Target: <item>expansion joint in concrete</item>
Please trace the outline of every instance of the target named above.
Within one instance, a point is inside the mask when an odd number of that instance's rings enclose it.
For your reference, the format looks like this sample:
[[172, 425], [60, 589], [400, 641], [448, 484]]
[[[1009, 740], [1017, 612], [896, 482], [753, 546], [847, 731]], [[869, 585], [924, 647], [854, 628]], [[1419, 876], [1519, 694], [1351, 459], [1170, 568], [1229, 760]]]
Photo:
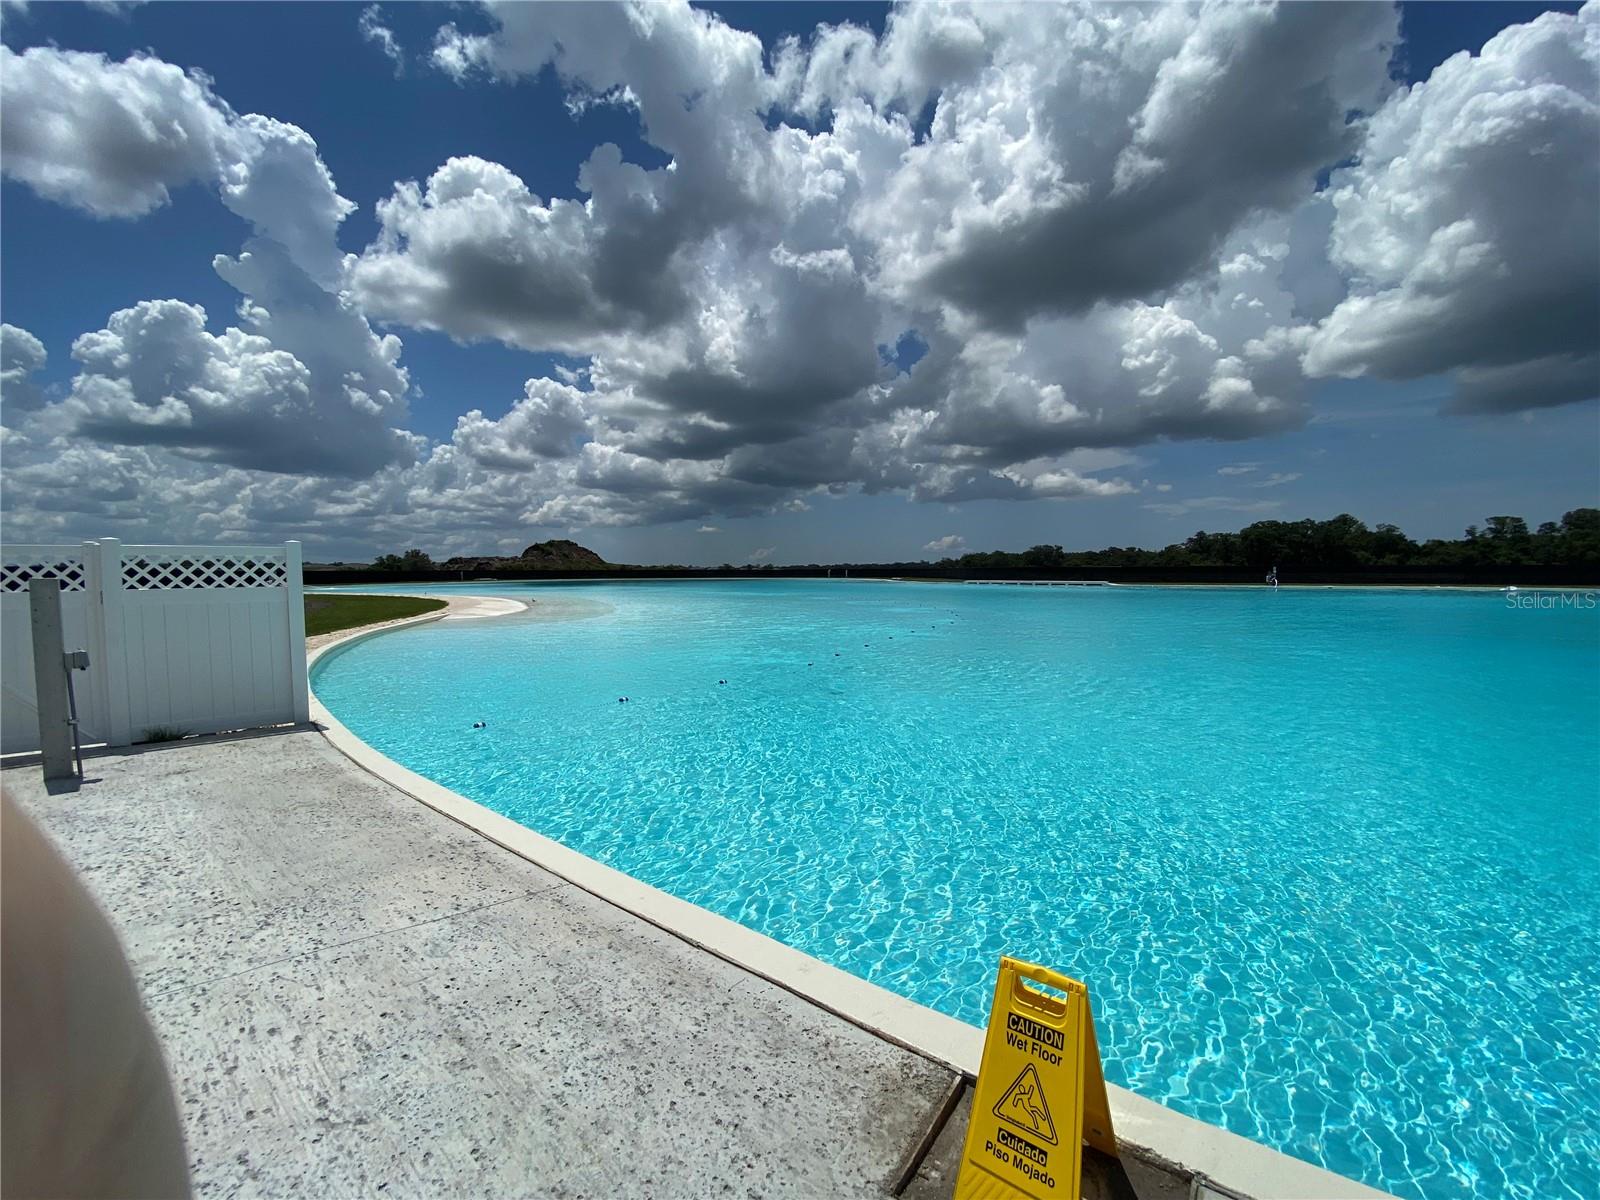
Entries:
[[434, 918], [372, 932], [324, 946], [260, 963], [239, 971], [188, 983], [162, 991], [149, 993], [148, 1000], [155, 1000], [195, 990], [208, 988], [285, 964], [317, 957], [358, 944], [456, 920], [519, 902], [526, 901], [567, 886], [566, 881], [557, 881], [547, 886]]

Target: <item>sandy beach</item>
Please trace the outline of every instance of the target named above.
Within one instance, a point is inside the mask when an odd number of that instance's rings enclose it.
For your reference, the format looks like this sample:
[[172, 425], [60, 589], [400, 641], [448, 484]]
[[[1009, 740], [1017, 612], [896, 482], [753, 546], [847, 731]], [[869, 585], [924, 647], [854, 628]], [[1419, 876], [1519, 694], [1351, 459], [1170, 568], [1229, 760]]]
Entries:
[[[440, 620], [451, 621], [520, 616], [524, 620], [543, 621], [579, 620], [613, 611], [611, 605], [598, 601], [574, 597], [542, 597], [525, 600], [510, 597], [475, 594], [467, 595], [442, 591], [417, 590], [403, 594], [416, 597], [445, 600], [447, 606]], [[418, 620], [410, 617], [316, 635], [306, 638], [306, 650], [313, 651], [356, 633], [400, 625]], [[371, 593], [389, 595], [395, 593]]]

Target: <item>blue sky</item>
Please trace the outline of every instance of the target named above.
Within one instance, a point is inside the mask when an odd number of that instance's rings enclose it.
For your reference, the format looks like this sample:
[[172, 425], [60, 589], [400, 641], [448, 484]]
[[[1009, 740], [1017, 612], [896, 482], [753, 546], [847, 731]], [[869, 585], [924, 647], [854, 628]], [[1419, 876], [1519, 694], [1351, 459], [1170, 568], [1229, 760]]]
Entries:
[[[1591, 295], [1600, 282], [1594, 231], [1569, 226], [1596, 186], [1594, 59], [1584, 59], [1576, 5], [1414, 4], [1304, 30], [1234, 14], [1237, 29], [1190, 17], [1155, 50], [1113, 29], [1103, 44], [1042, 59], [1055, 5], [935, 21], [880, 5], [733, 3], [609, 26], [601, 9], [202, 3], [4, 8], [6, 143], [0, 151], [0, 320], [34, 338], [7, 342], [5, 536], [41, 540], [115, 533], [164, 541], [303, 536], [314, 558], [420, 545], [440, 554], [570, 535], [621, 561], [915, 559], [952, 536], [968, 547], [1162, 545], [1200, 529], [1344, 511], [1438, 537], [1502, 511], [1541, 521], [1600, 498], [1599, 332], [1521, 320], [1513, 299]], [[212, 261], [307, 225], [332, 188], [350, 204], [324, 250], [245, 292]], [[559, 235], [509, 192], [459, 220], [429, 198], [429, 180], [451, 159], [469, 159], [473, 194], [488, 198], [509, 172], [543, 205], [606, 199], [617, 209]], [[1156, 152], [1162, 123], [1260, 89], [1250, 108], [1292, 111], [1239, 146], [1223, 120], [1182, 131], [1205, 152]], [[1041, 127], [1085, 129], [1011, 147], [1032, 174], [985, 159], [984, 87]], [[1134, 120], [1149, 126], [1147, 202], [1083, 166]], [[1437, 142], [1437, 129], [1463, 129], [1489, 95], [1527, 112], [1497, 159]], [[288, 182], [269, 180], [258, 164], [291, 138], [230, 133], [250, 113], [304, 130]], [[1236, 48], [1222, 85], [1197, 74], [1174, 107], [1158, 72], [1220, 46]], [[1472, 197], [1475, 170], [1506, 183], [1508, 161], [1543, 162], [1571, 137], [1566, 169], [1526, 172], [1527, 196]], [[269, 348], [219, 346], [244, 294], [273, 315]], [[614, 292], [567, 304], [544, 293], [566, 270], [621, 272]], [[1305, 37], [1314, 89], [1286, 98], [1270, 57]], [[1548, 8], [1566, 15], [1534, 38], [1434, 72]], [[1126, 77], [1126, 112], [1075, 93], [1091, 66]], [[162, 139], [178, 117], [218, 131], [202, 165]], [[61, 81], [77, 72], [99, 104], [67, 115], [74, 137], [41, 134], [62, 122]], [[1450, 222], [1476, 237], [1443, 285], [1431, 272]], [[1127, 254], [1096, 267], [1082, 229], [1132, 230]], [[1481, 257], [1497, 261], [1508, 313], [1482, 312]], [[911, 121], [897, 169], [864, 166], [903, 117]], [[1429, 187], [1433, 227], [1398, 217], [1394, 196]], [[612, 182], [584, 187], [583, 167], [608, 142], [620, 166]], [[408, 223], [377, 208], [414, 180], [425, 198]], [[1524, 251], [1528, 214], [1544, 215], [1553, 269]], [[824, 149], [848, 156], [822, 201], [795, 198], [830, 169]], [[74, 340], [100, 330], [115, 344], [91, 364], [73, 359]], [[1396, 148], [1438, 152], [1426, 180], [1408, 179]], [[305, 270], [325, 293], [304, 321], [290, 308]], [[120, 67], [133, 54], [178, 69], [137, 83]], [[1553, 80], [1576, 98], [1552, 116], [1530, 97]], [[925, 358], [871, 352], [911, 329]], [[295, 356], [311, 380], [283, 383], [271, 354]], [[230, 169], [260, 198], [218, 202]], [[348, 392], [326, 360], [373, 392], [346, 413]], [[1395, 333], [1442, 295], [1433, 330]], [[1052, 197], [1050, 179], [1078, 185], [1098, 203]], [[179, 309], [140, 309], [155, 300], [204, 308], [204, 332]], [[1267, 290], [1221, 303], [1236, 278]], [[233, 403], [217, 380], [258, 397]], [[1157, 244], [1168, 262], [1134, 262]]]

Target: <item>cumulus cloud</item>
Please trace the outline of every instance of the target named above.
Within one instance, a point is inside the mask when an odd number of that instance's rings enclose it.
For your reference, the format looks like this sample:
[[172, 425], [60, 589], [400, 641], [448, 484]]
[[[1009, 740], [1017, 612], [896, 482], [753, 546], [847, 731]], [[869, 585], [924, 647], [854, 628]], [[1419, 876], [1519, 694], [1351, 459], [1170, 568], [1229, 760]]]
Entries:
[[[205, 77], [139, 55], [124, 62], [47, 48], [4, 54], [3, 164], [8, 176], [99, 217], [137, 217], [189, 182], [211, 187], [256, 236], [215, 269], [242, 294], [237, 320], [171, 299], [124, 308], [74, 346], [79, 375], [55, 404], [30, 391], [28, 335], [4, 335], [8, 477], [93, 479], [95, 520], [134, 529], [138, 498], [191, 535], [295, 528], [467, 550], [525, 541], [526, 530], [721, 519], [804, 509], [815, 495], [897, 492], [923, 502], [1108, 498], [1150, 488], [1117, 473], [1139, 462], [1128, 449], [1172, 439], [1245, 440], [1301, 427], [1310, 415], [1306, 374], [1452, 375], [1458, 412], [1562, 403], [1596, 392], [1595, 13], [1540, 17], [1442, 65], [1425, 84], [1395, 90], [1386, 72], [1397, 19], [1388, 5], [1130, 6], [923, 4], [894, 9], [882, 35], [846, 23], [768, 48], [705, 9], [663, 5], [488, 5], [486, 33], [439, 30], [432, 63], [465, 87], [487, 88], [552, 71], [574, 113], [601, 104], [629, 113], [666, 166], [601, 144], [572, 168], [577, 197], [538, 195], [508, 166], [462, 153], [382, 198], [371, 245], [345, 256], [336, 241], [349, 209], [307, 131], [227, 106]], [[396, 338], [375, 335], [369, 320], [568, 357], [514, 396], [480, 398], [437, 443], [404, 432], [409, 385]], [[1152, 510], [1272, 512], [1274, 499], [1167, 495]], [[72, 489], [33, 490], [38, 522], [65, 531]], [[1255, 488], [1280, 488], [1299, 477], [1246, 460], [1220, 470]], [[400, 51], [375, 4], [360, 15], [362, 35], [396, 60]]]
[[223, 204], [248, 221], [256, 232], [237, 257], [216, 256], [213, 268], [241, 294], [237, 325], [212, 333], [204, 309], [177, 299], [147, 300], [111, 314], [104, 328], [80, 335], [72, 349], [79, 371], [61, 402], [43, 407], [22, 432], [31, 446], [52, 454], [62, 438], [85, 437], [106, 443], [164, 448], [177, 457], [268, 472], [329, 477], [363, 476], [414, 458], [419, 440], [399, 429], [407, 413], [408, 374], [399, 366], [400, 340], [374, 334], [363, 315], [338, 292], [343, 269], [335, 235], [353, 206], [340, 196], [311, 136], [294, 126], [256, 114], [240, 116], [213, 93], [208, 79], [140, 55], [118, 63], [101, 56], [36, 47], [18, 55], [3, 49], [5, 170], [42, 193], [105, 217], [133, 217], [165, 202], [171, 188], [194, 180], [213, 184]]
[[23, 412], [38, 408], [44, 403], [44, 392], [30, 377], [44, 367], [47, 361], [47, 353], [42, 343], [28, 331], [13, 325], [0, 323], [0, 423], [5, 423], [5, 414]]
[[897, 106], [916, 113], [938, 92], [969, 82], [988, 64], [1004, 38], [1004, 27], [984, 19], [987, 14], [971, 5], [903, 5], [889, 12], [885, 37], [878, 39], [869, 30], [850, 23], [820, 26], [808, 46], [792, 35], [781, 42], [775, 55], [775, 82], [790, 108], [814, 121], [858, 96], [882, 111]]
[[1596, 332], [1600, 325], [1600, 157], [1600, 8], [1591, 2], [1575, 15], [1548, 13], [1495, 35], [1477, 56], [1462, 52], [1442, 63], [1427, 80], [1392, 98], [1372, 119], [1359, 161], [1332, 176], [1332, 259], [1352, 277], [1351, 293], [1319, 326], [1306, 354], [1306, 369], [1321, 376], [1370, 374], [1396, 380], [1454, 371], [1458, 389], [1454, 405], [1459, 411], [1503, 411], [1565, 403], [1600, 394]]
[[525, 393], [506, 416], [496, 421], [486, 420], [481, 411], [474, 409], [459, 418], [452, 440], [457, 447], [481, 465], [509, 470], [524, 470], [544, 460], [574, 457], [581, 441], [589, 436], [591, 419], [586, 410], [585, 394], [573, 387], [548, 379], [529, 379], [525, 386]]
[[296, 266], [326, 290], [337, 290], [343, 269], [336, 239], [338, 227], [355, 206], [339, 194], [312, 138], [298, 127], [257, 115], [247, 115], [235, 123], [234, 157], [223, 165], [218, 183], [221, 197], [227, 207], [251, 223], [261, 238], [279, 243]]
[[686, 4], [533, 6], [511, 3], [485, 6], [497, 27], [492, 35], [464, 35], [449, 25], [439, 31], [434, 64], [465, 81], [477, 73], [504, 80], [553, 68], [569, 89], [574, 106], [608, 102], [636, 109], [646, 138], [673, 158], [672, 168], [645, 169], [624, 161], [614, 144], [597, 146], [576, 179], [588, 200], [544, 202], [504, 167], [474, 159], [451, 160], [423, 186], [405, 185], [380, 207], [381, 239], [356, 268], [353, 284], [371, 310], [468, 338], [490, 336], [528, 347], [574, 346], [612, 330], [651, 329], [690, 311], [691, 268], [682, 258], [740, 215], [758, 209], [767, 180], [771, 137], [760, 116], [771, 100], [760, 40]]
[[1160, 306], [1138, 303], [1101, 307], [1081, 317], [1038, 319], [1021, 336], [971, 331], [962, 339], [947, 331], [935, 336], [930, 352], [898, 389], [895, 397], [922, 410], [922, 423], [910, 434], [908, 447], [923, 455], [995, 465], [1083, 447], [1134, 446], [1166, 438], [1242, 439], [1299, 426], [1308, 417], [1297, 360], [1302, 331], [1273, 321], [1290, 319], [1290, 298], [1277, 286], [1274, 261], [1265, 251], [1235, 255], [1252, 263], [1251, 275], [1216, 286], [1196, 284], [1179, 290]]
[[[629, 255], [619, 244], [608, 247], [588, 204], [558, 199], [546, 204], [506, 167], [474, 157], [451, 158], [422, 185], [407, 182], [376, 206], [381, 228], [378, 240], [352, 264], [350, 286], [368, 312], [415, 327], [441, 330], [464, 340], [493, 338], [529, 349], [565, 348], [583, 352], [605, 333], [654, 327], [687, 304], [680, 284], [661, 262], [632, 276], [625, 268]], [[591, 180], [644, 172], [621, 163], [614, 146], [597, 149], [586, 169]]]
[[935, 539], [927, 543], [922, 549], [941, 555], [949, 555], [961, 553], [966, 549], [966, 541], [961, 535], [951, 534]]
[[710, 525], [702, 525], [695, 531], [700, 534], [714, 534], [724, 532], [721, 528]]
[[775, 552], [776, 547], [763, 547], [752, 551], [748, 556], [748, 561], [753, 563], [764, 562], [770, 559]]
[[[1387, 48], [1396, 38], [1396, 15], [1387, 5], [1283, 5], [1134, 10], [1118, 4], [1086, 9], [1061, 5], [986, 6], [970, 9], [971, 32], [956, 39], [966, 50], [952, 56], [928, 137], [910, 149], [881, 202], [862, 212], [885, 242], [885, 275], [903, 290], [930, 288], [987, 324], [1015, 330], [1037, 313], [1081, 313], [1104, 301], [1147, 299], [1215, 264], [1225, 240], [1259, 210], [1290, 209], [1309, 193], [1315, 174], [1355, 150], [1361, 131], [1346, 115], [1375, 107], [1387, 88]], [[900, 20], [892, 17], [877, 55], [886, 62], [926, 62], [925, 57], [897, 42], [934, 37], [943, 48], [951, 44], [950, 24]], [[916, 79], [879, 81], [868, 91], [921, 95], [932, 85], [920, 68]], [[821, 39], [823, 51], [831, 41], [860, 35], [836, 32]], [[985, 70], [974, 69], [981, 38]]]
[[102, 55], [35, 46], [19, 54], [0, 45], [0, 141], [5, 173], [49, 198], [103, 217], [134, 217], [166, 204], [173, 188], [218, 177], [231, 135], [232, 112], [213, 94], [209, 78], [148, 56], [135, 56], [120, 64]]
[[553, 64], [579, 100], [637, 106], [646, 136], [673, 155], [672, 169], [646, 169], [623, 161], [615, 145], [598, 147], [578, 173], [588, 202], [542, 201], [506, 168], [480, 160], [451, 160], [423, 184], [405, 184], [379, 206], [380, 237], [350, 268], [351, 290], [370, 313], [469, 340], [488, 336], [524, 348], [586, 355], [602, 441], [617, 451], [658, 463], [663, 487], [709, 490], [703, 477], [720, 471], [719, 493], [742, 505], [780, 502], [786, 489], [852, 483], [852, 432], [870, 418], [874, 389], [892, 376], [877, 347], [891, 333], [858, 256], [870, 252], [844, 236], [857, 153], [789, 128], [767, 129], [760, 114], [770, 98], [758, 41], [686, 6], [511, 8], [493, 10], [502, 27], [493, 38], [471, 40], [446, 29], [437, 60], [460, 70], [515, 76]]
[[[1299, 359], [1306, 334], [1284, 263], [1296, 236], [1293, 216], [1262, 215], [1350, 148], [1346, 109], [1381, 95], [1392, 13], [1327, 18], [1266, 12], [1238, 18], [1170, 9], [1145, 33], [1110, 8], [1072, 33], [1077, 60], [1059, 62], [1060, 12], [1043, 6], [897, 10], [883, 39], [843, 27], [781, 48], [769, 74], [757, 40], [687, 6], [490, 6], [490, 34], [440, 30], [434, 62], [468, 85], [555, 69], [575, 105], [620, 104], [638, 112], [642, 135], [671, 157], [671, 167], [645, 169], [602, 145], [578, 172], [587, 201], [543, 200], [503, 165], [453, 158], [424, 182], [402, 184], [379, 207], [379, 238], [348, 266], [351, 292], [369, 313], [407, 325], [588, 357], [590, 459], [580, 481], [612, 488], [628, 507], [649, 479], [675, 514], [711, 499], [759, 509], [793, 488], [905, 489], [920, 500], [1124, 495], [1128, 483], [1026, 464], [1079, 449], [1195, 437], [1246, 438], [1304, 422]], [[997, 197], [966, 203], [948, 193], [951, 179], [1062, 208], [1078, 182], [1055, 180], [1068, 156], [1112, 208], [1126, 190], [1156, 189], [1181, 206], [1218, 185], [1200, 176], [1186, 138], [1230, 139], [1237, 156], [1259, 155], [1270, 133], [1295, 147], [1268, 184], [1239, 165], [1250, 182], [1216, 202], [1188, 237], [1198, 249], [1163, 296], [1146, 301], [1115, 282], [1074, 302], [1039, 295], [1008, 317], [927, 287], [926, 263], [952, 261]], [[1074, 73], [1092, 69], [1117, 79], [1116, 111], [1132, 131], [1120, 145], [1092, 147], [1076, 139]], [[1295, 117], [1319, 133], [1255, 123], [1241, 139], [1236, 121], [1286, 80], [1268, 52], [1303, 43], [1315, 71], [1293, 92]], [[1003, 122], [1015, 146], [989, 162], [996, 132], [976, 115], [996, 108], [999, 78], [1017, 119]], [[881, 351], [914, 330], [928, 352], [907, 372]], [[898, 106], [938, 96], [934, 122], [921, 139]], [[791, 109], [829, 119], [812, 131], [773, 118]], [[464, 419], [463, 438], [495, 437], [478, 415]], [[1084, 273], [1057, 264], [1052, 276], [1082, 278]], [[1012, 160], [1043, 163], [1031, 176]]]
[[296, 126], [255, 114], [241, 116], [214, 93], [209, 77], [141, 54], [116, 63], [103, 55], [36, 46], [18, 54], [0, 45], [0, 160], [6, 173], [46, 197], [104, 218], [141, 216], [169, 202], [171, 190], [193, 182], [214, 185], [226, 206], [252, 224], [259, 235], [281, 242], [300, 267], [326, 287], [337, 285], [340, 267], [335, 231], [354, 206], [339, 194], [311, 136]]
[[[207, 331], [205, 310], [177, 300], [146, 301], [112, 314], [106, 328], [79, 336], [71, 352], [81, 367], [65, 400], [50, 415], [88, 438], [125, 445], [163, 446], [207, 460], [260, 470], [304, 474], [363, 475], [412, 456], [412, 442], [389, 426], [404, 409], [406, 373], [397, 366], [399, 339], [374, 337], [358, 316], [324, 293], [322, 301], [290, 316], [248, 303], [241, 310], [243, 328], [231, 326], [216, 336]], [[233, 273], [268, 276], [282, 269], [271, 243], [259, 243], [228, 265]], [[346, 336], [331, 335], [323, 322], [345, 326]]]

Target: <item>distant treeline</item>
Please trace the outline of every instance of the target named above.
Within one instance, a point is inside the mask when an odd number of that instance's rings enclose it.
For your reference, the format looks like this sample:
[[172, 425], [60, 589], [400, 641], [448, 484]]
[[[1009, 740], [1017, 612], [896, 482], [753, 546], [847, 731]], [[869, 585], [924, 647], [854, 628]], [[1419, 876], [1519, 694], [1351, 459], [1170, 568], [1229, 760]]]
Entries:
[[1089, 551], [1068, 551], [1057, 545], [1037, 545], [1023, 551], [971, 553], [941, 560], [939, 566], [955, 568], [1027, 568], [1043, 570], [1097, 567], [1154, 568], [1224, 567], [1269, 569], [1273, 566], [1335, 570], [1384, 567], [1600, 566], [1600, 508], [1581, 508], [1565, 513], [1559, 522], [1545, 522], [1532, 531], [1523, 517], [1490, 516], [1482, 526], [1468, 526], [1462, 539], [1415, 541], [1392, 523], [1371, 527], [1347, 513], [1328, 520], [1260, 521], [1234, 533], [1196, 533], [1183, 542], [1154, 551], [1133, 547], [1114, 547]]
[[[612, 564], [573, 542], [539, 543], [515, 557], [454, 558], [438, 563], [420, 549], [380, 556], [371, 564], [307, 564], [319, 582], [370, 582], [388, 578], [421, 581], [612, 575], [682, 577], [710, 574], [759, 574], [897, 576], [972, 578], [995, 572], [1007, 577], [1103, 578], [1114, 581], [1219, 583], [1257, 580], [1274, 565], [1304, 581], [1314, 574], [1321, 582], [1480, 583], [1517, 582], [1518, 576], [1495, 574], [1502, 569], [1570, 568], [1557, 573], [1570, 582], [1588, 583], [1600, 577], [1600, 508], [1578, 508], [1532, 530], [1520, 516], [1493, 516], [1456, 539], [1413, 540], [1392, 523], [1371, 527], [1347, 513], [1328, 520], [1260, 521], [1234, 533], [1199, 533], [1158, 551], [1126, 546], [1073, 552], [1047, 543], [1016, 552], [981, 552], [930, 562], [722, 565], [717, 568]], [[1529, 582], [1551, 582], [1551, 577], [1535, 574]]]

